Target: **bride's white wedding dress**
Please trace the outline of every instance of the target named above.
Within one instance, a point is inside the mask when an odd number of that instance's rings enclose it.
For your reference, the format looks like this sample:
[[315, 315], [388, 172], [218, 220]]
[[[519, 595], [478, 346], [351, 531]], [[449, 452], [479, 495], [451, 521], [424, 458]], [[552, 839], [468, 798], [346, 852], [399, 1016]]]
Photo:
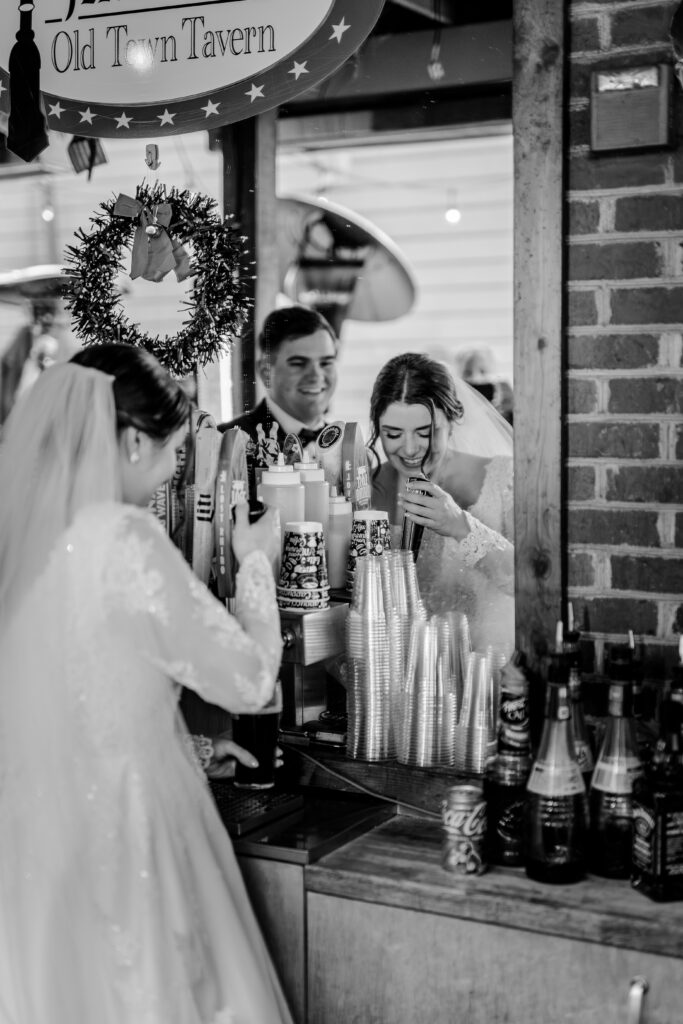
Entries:
[[421, 595], [429, 611], [433, 613], [455, 610], [461, 611], [468, 615], [473, 649], [484, 651], [490, 644], [509, 657], [514, 648], [514, 572], [513, 461], [510, 456], [498, 455], [488, 461], [482, 488], [476, 501], [467, 511], [471, 533], [461, 542], [442, 537], [430, 530], [424, 531], [416, 566]]
[[273, 688], [281, 652], [271, 568], [261, 552], [248, 556], [237, 578], [237, 617], [230, 617], [198, 581], [152, 517], [144, 511], [113, 503], [84, 508], [53, 550], [43, 570], [22, 599], [0, 641], [0, 1016], [1, 1024], [284, 1024], [291, 1020], [247, 896], [228, 836], [216, 812], [207, 784], [193, 759], [177, 709], [179, 683], [196, 690], [206, 700], [238, 713], [261, 707]]

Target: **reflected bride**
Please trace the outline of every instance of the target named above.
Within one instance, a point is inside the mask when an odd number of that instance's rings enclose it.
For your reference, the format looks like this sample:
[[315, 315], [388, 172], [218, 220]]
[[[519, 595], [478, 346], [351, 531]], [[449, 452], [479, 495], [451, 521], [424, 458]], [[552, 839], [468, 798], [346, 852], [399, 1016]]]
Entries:
[[[421, 354], [407, 353], [391, 358], [376, 376], [370, 403], [371, 433], [369, 447], [379, 463], [373, 475], [373, 508], [386, 510], [393, 525], [399, 526], [405, 518], [425, 528], [416, 565], [422, 596], [431, 613], [454, 609], [468, 614], [474, 648], [484, 651], [489, 644], [509, 657], [514, 647], [514, 576], [512, 431], [509, 424], [474, 390], [462, 381], [455, 382], [446, 365]], [[408, 478], [422, 475], [428, 478], [420, 483], [421, 493], [405, 490]], [[386, 461], [381, 462], [375, 446], [379, 439]]]

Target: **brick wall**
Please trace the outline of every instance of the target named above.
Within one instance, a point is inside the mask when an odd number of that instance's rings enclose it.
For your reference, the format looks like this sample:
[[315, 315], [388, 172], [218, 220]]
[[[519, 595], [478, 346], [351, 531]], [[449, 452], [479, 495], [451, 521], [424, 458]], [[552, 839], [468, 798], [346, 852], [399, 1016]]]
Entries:
[[683, 93], [677, 82], [674, 91], [677, 144], [673, 149], [592, 154], [590, 148], [590, 71], [673, 62], [668, 26], [680, 0], [575, 0], [569, 5], [567, 200], [567, 312], [566, 363], [568, 583], [576, 619], [593, 641], [597, 669], [601, 667], [605, 643], [621, 641], [632, 628], [651, 678], [666, 676], [677, 657], [678, 640], [683, 631], [683, 255]]

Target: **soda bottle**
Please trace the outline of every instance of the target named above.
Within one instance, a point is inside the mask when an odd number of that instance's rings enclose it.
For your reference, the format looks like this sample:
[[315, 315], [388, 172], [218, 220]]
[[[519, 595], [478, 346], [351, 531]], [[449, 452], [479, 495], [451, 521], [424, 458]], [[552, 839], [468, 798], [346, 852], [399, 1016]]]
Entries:
[[584, 876], [585, 871], [588, 824], [588, 804], [585, 786], [573, 744], [570, 703], [566, 681], [547, 683], [545, 718], [538, 754], [533, 764], [527, 787], [524, 813], [526, 874], [531, 878], [543, 882], [559, 884], [577, 882]]
[[[589, 795], [590, 828], [589, 849], [589, 866], [596, 874], [614, 878], [629, 878], [631, 871], [633, 804], [633, 784], [644, 771], [638, 751], [635, 721], [632, 716], [632, 690], [630, 680], [615, 681], [610, 684], [608, 699], [608, 722], [594, 772]], [[618, 663], [610, 669], [624, 675], [624, 665]]]
[[501, 679], [497, 752], [487, 770], [484, 785], [484, 792], [487, 805], [487, 857], [490, 863], [514, 866], [523, 864], [524, 805], [528, 778], [531, 766], [530, 724], [529, 715], [529, 682], [524, 670], [525, 660], [522, 652], [515, 652], [510, 661], [502, 668]]

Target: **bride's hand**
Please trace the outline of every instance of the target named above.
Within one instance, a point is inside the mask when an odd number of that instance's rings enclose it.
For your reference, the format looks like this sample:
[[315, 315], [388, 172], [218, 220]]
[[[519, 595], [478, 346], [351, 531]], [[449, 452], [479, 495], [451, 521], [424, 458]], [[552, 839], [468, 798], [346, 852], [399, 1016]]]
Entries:
[[420, 482], [420, 487], [428, 493], [420, 494], [410, 491], [402, 492], [398, 497], [398, 503], [404, 510], [408, 518], [417, 523], [432, 530], [442, 536], [450, 537], [459, 541], [463, 539], [469, 534], [470, 530], [466, 515], [450, 494], [433, 482], [425, 480]]
[[276, 558], [280, 549], [279, 511], [270, 507], [255, 523], [249, 524], [249, 504], [245, 501], [237, 504], [235, 511], [235, 523], [232, 533], [232, 545], [237, 561], [241, 564], [248, 554], [255, 550], [262, 550], [271, 562]]

